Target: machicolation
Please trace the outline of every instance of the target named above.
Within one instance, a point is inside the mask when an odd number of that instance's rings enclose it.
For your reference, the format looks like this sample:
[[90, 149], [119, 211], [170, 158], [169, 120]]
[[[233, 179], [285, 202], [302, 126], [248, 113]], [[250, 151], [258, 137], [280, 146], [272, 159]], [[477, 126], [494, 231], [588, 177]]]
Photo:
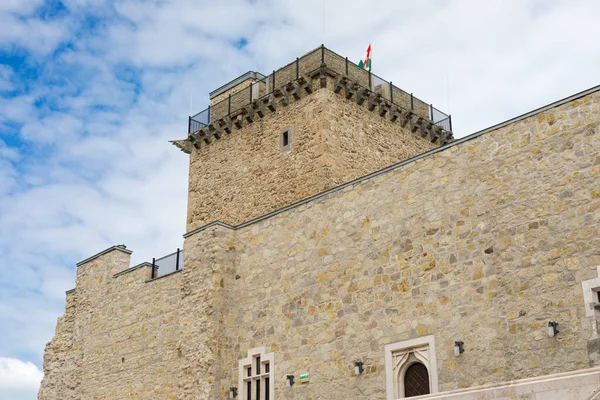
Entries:
[[[251, 124], [258, 118], [264, 118], [289, 104], [313, 93], [315, 89], [327, 88], [349, 100], [354, 100], [358, 105], [365, 106], [370, 112], [376, 112], [382, 117], [394, 122], [398, 121], [402, 127], [408, 127], [411, 132], [438, 144], [443, 145], [453, 140], [450, 117], [429, 105], [376, 76], [326, 48], [323, 45], [261, 80], [251, 80], [245, 89], [237, 90], [225, 99], [194, 117], [190, 117], [188, 137], [183, 140], [176, 140], [171, 142], [189, 155], [192, 147], [199, 148], [221, 138], [225, 134], [230, 134], [234, 128], [240, 129], [247, 124]], [[204, 122], [193, 119], [204, 113]], [[435, 118], [436, 111], [440, 119]], [[276, 85], [283, 80], [283, 85]]]

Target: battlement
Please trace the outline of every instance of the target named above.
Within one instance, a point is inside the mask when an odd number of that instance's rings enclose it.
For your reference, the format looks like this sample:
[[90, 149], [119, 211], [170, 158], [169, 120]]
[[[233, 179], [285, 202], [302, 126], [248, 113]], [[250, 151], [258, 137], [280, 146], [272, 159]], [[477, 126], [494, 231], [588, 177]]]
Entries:
[[256, 72], [250, 71], [210, 93], [211, 104], [208, 108], [189, 118], [187, 139], [172, 142], [183, 151], [189, 154], [192, 147], [199, 147], [232, 132], [233, 127], [240, 129], [245, 125], [266, 117], [280, 108], [311, 94], [318, 88], [328, 88], [350, 100], [356, 101], [357, 105], [365, 105], [369, 111], [377, 113], [393, 122], [398, 121], [403, 127], [408, 126], [411, 131], [434, 143], [445, 144], [453, 139], [451, 124], [451, 117], [416, 97], [357, 65], [325, 47], [321, 46], [266, 76]]

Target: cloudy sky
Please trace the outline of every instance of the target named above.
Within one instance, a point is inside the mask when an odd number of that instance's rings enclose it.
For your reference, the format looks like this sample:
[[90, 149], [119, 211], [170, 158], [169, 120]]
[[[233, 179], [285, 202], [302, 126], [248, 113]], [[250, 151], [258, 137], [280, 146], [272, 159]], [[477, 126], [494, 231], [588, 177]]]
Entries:
[[325, 0], [252, 1], [148, 0], [0, 0], [0, 399], [35, 399], [41, 373], [43, 348], [53, 335], [56, 318], [64, 312], [64, 291], [74, 287], [75, 263], [111, 245], [123, 243], [133, 250], [134, 264], [169, 253], [181, 245], [185, 226], [187, 156], [166, 141], [185, 137], [188, 115], [207, 107], [209, 92], [249, 69], [267, 73], [322, 44], [358, 62], [370, 41], [373, 47], [373, 72], [453, 115], [455, 137], [461, 137], [600, 83], [600, 23], [600, 2], [536, 0], [389, 1]]

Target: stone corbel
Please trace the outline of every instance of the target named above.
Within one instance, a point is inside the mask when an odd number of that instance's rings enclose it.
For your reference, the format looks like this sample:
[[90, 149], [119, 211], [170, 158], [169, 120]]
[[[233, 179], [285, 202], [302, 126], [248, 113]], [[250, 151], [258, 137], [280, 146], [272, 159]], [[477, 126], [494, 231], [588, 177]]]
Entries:
[[287, 93], [292, 95], [296, 101], [300, 99], [300, 89], [299, 85], [293, 83], [293, 82], [289, 82], [285, 85], [285, 89]]
[[430, 129], [429, 134], [429, 138], [432, 143], [435, 143], [439, 141], [443, 145], [442, 140], [443, 142], [442, 135], [443, 132], [440, 126], [432, 126]]
[[244, 117], [248, 123], [250, 123], [254, 122], [255, 114], [254, 109], [251, 107], [243, 107], [241, 110], [241, 112]]
[[355, 84], [349, 85], [351, 84], [347, 84], [346, 86], [345, 84], [345, 98], [349, 100], [354, 96], [356, 89], [357, 89]]
[[262, 102], [263, 101], [253, 100], [251, 106], [254, 111], [260, 118], [264, 118], [265, 115], [264, 110], [264, 106]]
[[389, 113], [390, 119], [393, 123], [394, 122], [401, 116], [401, 111], [397, 106], [393, 105], [390, 108]]
[[421, 124], [423, 120], [423, 117], [418, 117], [415, 121], [414, 119], [411, 125], [411, 132], [414, 133], [415, 133], [421, 129]]
[[171, 143], [177, 147], [182, 151], [187, 154], [191, 154], [192, 151], [194, 147], [192, 143], [189, 139], [180, 140], [176, 140], [170, 141]]
[[369, 97], [370, 92], [369, 91], [367, 88], [359, 88], [357, 92], [357, 103], [358, 105], [362, 105]]
[[390, 106], [386, 101], [382, 100], [379, 105], [379, 114], [381, 117], [385, 117], [386, 113], [389, 111], [390, 107]]
[[345, 75], [338, 80], [337, 79], [334, 83], [334, 93], [340, 93], [342, 89], [345, 89], [346, 87], [350, 82], [350, 81]]
[[285, 89], [285, 87], [281, 87], [283, 88], [276, 89], [273, 93], [275, 97], [280, 99], [280, 103], [284, 106], [290, 105], [289, 104], [289, 98]]
[[369, 111], [373, 111], [382, 100], [381, 95], [379, 94], [373, 94], [369, 96], [368, 101], [368, 109]]
[[453, 133], [452, 131], [443, 131], [442, 140], [441, 144], [446, 144], [451, 142], [454, 140]]
[[271, 112], [275, 112], [276, 110], [276, 105], [275, 96], [272, 94], [271, 94], [263, 99], [263, 103]]
[[199, 137], [197, 133], [193, 133], [188, 135], [188, 141], [197, 149], [199, 149], [201, 146], [201, 142]]
[[240, 113], [235, 116], [234, 125], [237, 127], [235, 128], [241, 129], [243, 125], [243, 120], [244, 118], [242, 114]]
[[419, 127], [420, 135], [423, 138], [425, 138], [430, 135], [431, 130], [426, 128], [428, 125], [426, 120], [424, 118], [421, 122]]
[[320, 88], [325, 88], [327, 85], [327, 78], [326, 69], [324, 65], [322, 65], [320, 69], [319, 81], [320, 83]]
[[215, 137], [216, 139], [220, 139], [220, 132], [215, 125], [216, 124], [209, 123], [208, 128], [207, 126], [210, 135]]
[[198, 131], [198, 135], [199, 139], [203, 140], [206, 144], [210, 144], [211, 142], [211, 136], [207, 128], [203, 128]]
[[402, 127], [404, 127], [411, 121], [414, 114], [412, 111], [408, 110], [402, 113], [402, 116], [400, 122]]
[[301, 88], [308, 94], [310, 94], [313, 92], [312, 85], [312, 80], [310, 79], [307, 80], [304, 76], [300, 76], [298, 79], [298, 83]]
[[435, 143], [439, 141], [441, 141], [440, 138], [441, 132], [441, 128], [440, 128], [436, 126], [432, 126], [429, 130], [429, 138], [430, 142]]
[[231, 134], [232, 122], [231, 117], [227, 116], [223, 118], [220, 118], [217, 122], [219, 126], [219, 128], [229, 134], [230, 132]]
[[320, 68], [316, 71], [318, 71], [319, 79], [321, 88], [325, 88], [327, 85], [327, 79], [328, 77], [335, 78], [339, 75], [335, 72], [327, 68], [326, 65], [322, 64]]

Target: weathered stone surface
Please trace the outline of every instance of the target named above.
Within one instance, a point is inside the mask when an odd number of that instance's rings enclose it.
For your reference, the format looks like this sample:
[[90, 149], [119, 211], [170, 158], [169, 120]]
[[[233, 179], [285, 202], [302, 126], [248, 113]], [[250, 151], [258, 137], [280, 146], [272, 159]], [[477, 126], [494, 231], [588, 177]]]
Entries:
[[[215, 220], [236, 224], [259, 216], [358, 177], [432, 149], [435, 145], [386, 118], [368, 112], [365, 105], [361, 106], [336, 94], [327, 87], [316, 91], [261, 119], [254, 118], [252, 123], [240, 122], [240, 130], [231, 135], [222, 136], [220, 140], [192, 152], [190, 159], [190, 168], [188, 208], [188, 231]], [[281, 152], [279, 142], [279, 136], [285, 127], [294, 129], [294, 137], [291, 146], [291, 152]]]
[[39, 399], [98, 399], [153, 398], [176, 399], [179, 381], [175, 377], [180, 369], [180, 357], [178, 353], [177, 316], [179, 311], [181, 286], [180, 273], [146, 283], [150, 276], [150, 267], [137, 269], [129, 273], [115, 277], [114, 274], [129, 267], [129, 255], [115, 250], [78, 267], [75, 291], [67, 296], [67, 311], [57, 325], [56, 337], [47, 345], [44, 362], [45, 376], [39, 395]]
[[[595, 92], [354, 184], [239, 229], [215, 225], [187, 237], [184, 250], [185, 270], [148, 283], [149, 269], [142, 268], [114, 277], [129, 265], [129, 256], [116, 250], [78, 266], [76, 291], [68, 295], [65, 315], [59, 319], [55, 338], [47, 345], [40, 399], [222, 399], [238, 381], [237, 361], [251, 348], [264, 346], [274, 354], [275, 387], [277, 399], [385, 399], [384, 344], [435, 334], [440, 392], [587, 368], [598, 364], [596, 316], [586, 317], [580, 282], [597, 277], [600, 242], [600, 94]], [[217, 218], [235, 224], [389, 164], [391, 160], [433, 144], [329, 90], [319, 90], [289, 105], [285, 112], [243, 126], [241, 130], [191, 153], [189, 230]], [[294, 126], [293, 152], [280, 152], [278, 142], [281, 129]], [[285, 374], [310, 373], [311, 383], [285, 388]], [[560, 322], [560, 334], [550, 339], [545, 331], [549, 320]], [[456, 339], [465, 342], [465, 352], [454, 358], [452, 346]], [[366, 373], [353, 376], [353, 361], [363, 360]], [[507, 398], [523, 398], [506, 391]]]

